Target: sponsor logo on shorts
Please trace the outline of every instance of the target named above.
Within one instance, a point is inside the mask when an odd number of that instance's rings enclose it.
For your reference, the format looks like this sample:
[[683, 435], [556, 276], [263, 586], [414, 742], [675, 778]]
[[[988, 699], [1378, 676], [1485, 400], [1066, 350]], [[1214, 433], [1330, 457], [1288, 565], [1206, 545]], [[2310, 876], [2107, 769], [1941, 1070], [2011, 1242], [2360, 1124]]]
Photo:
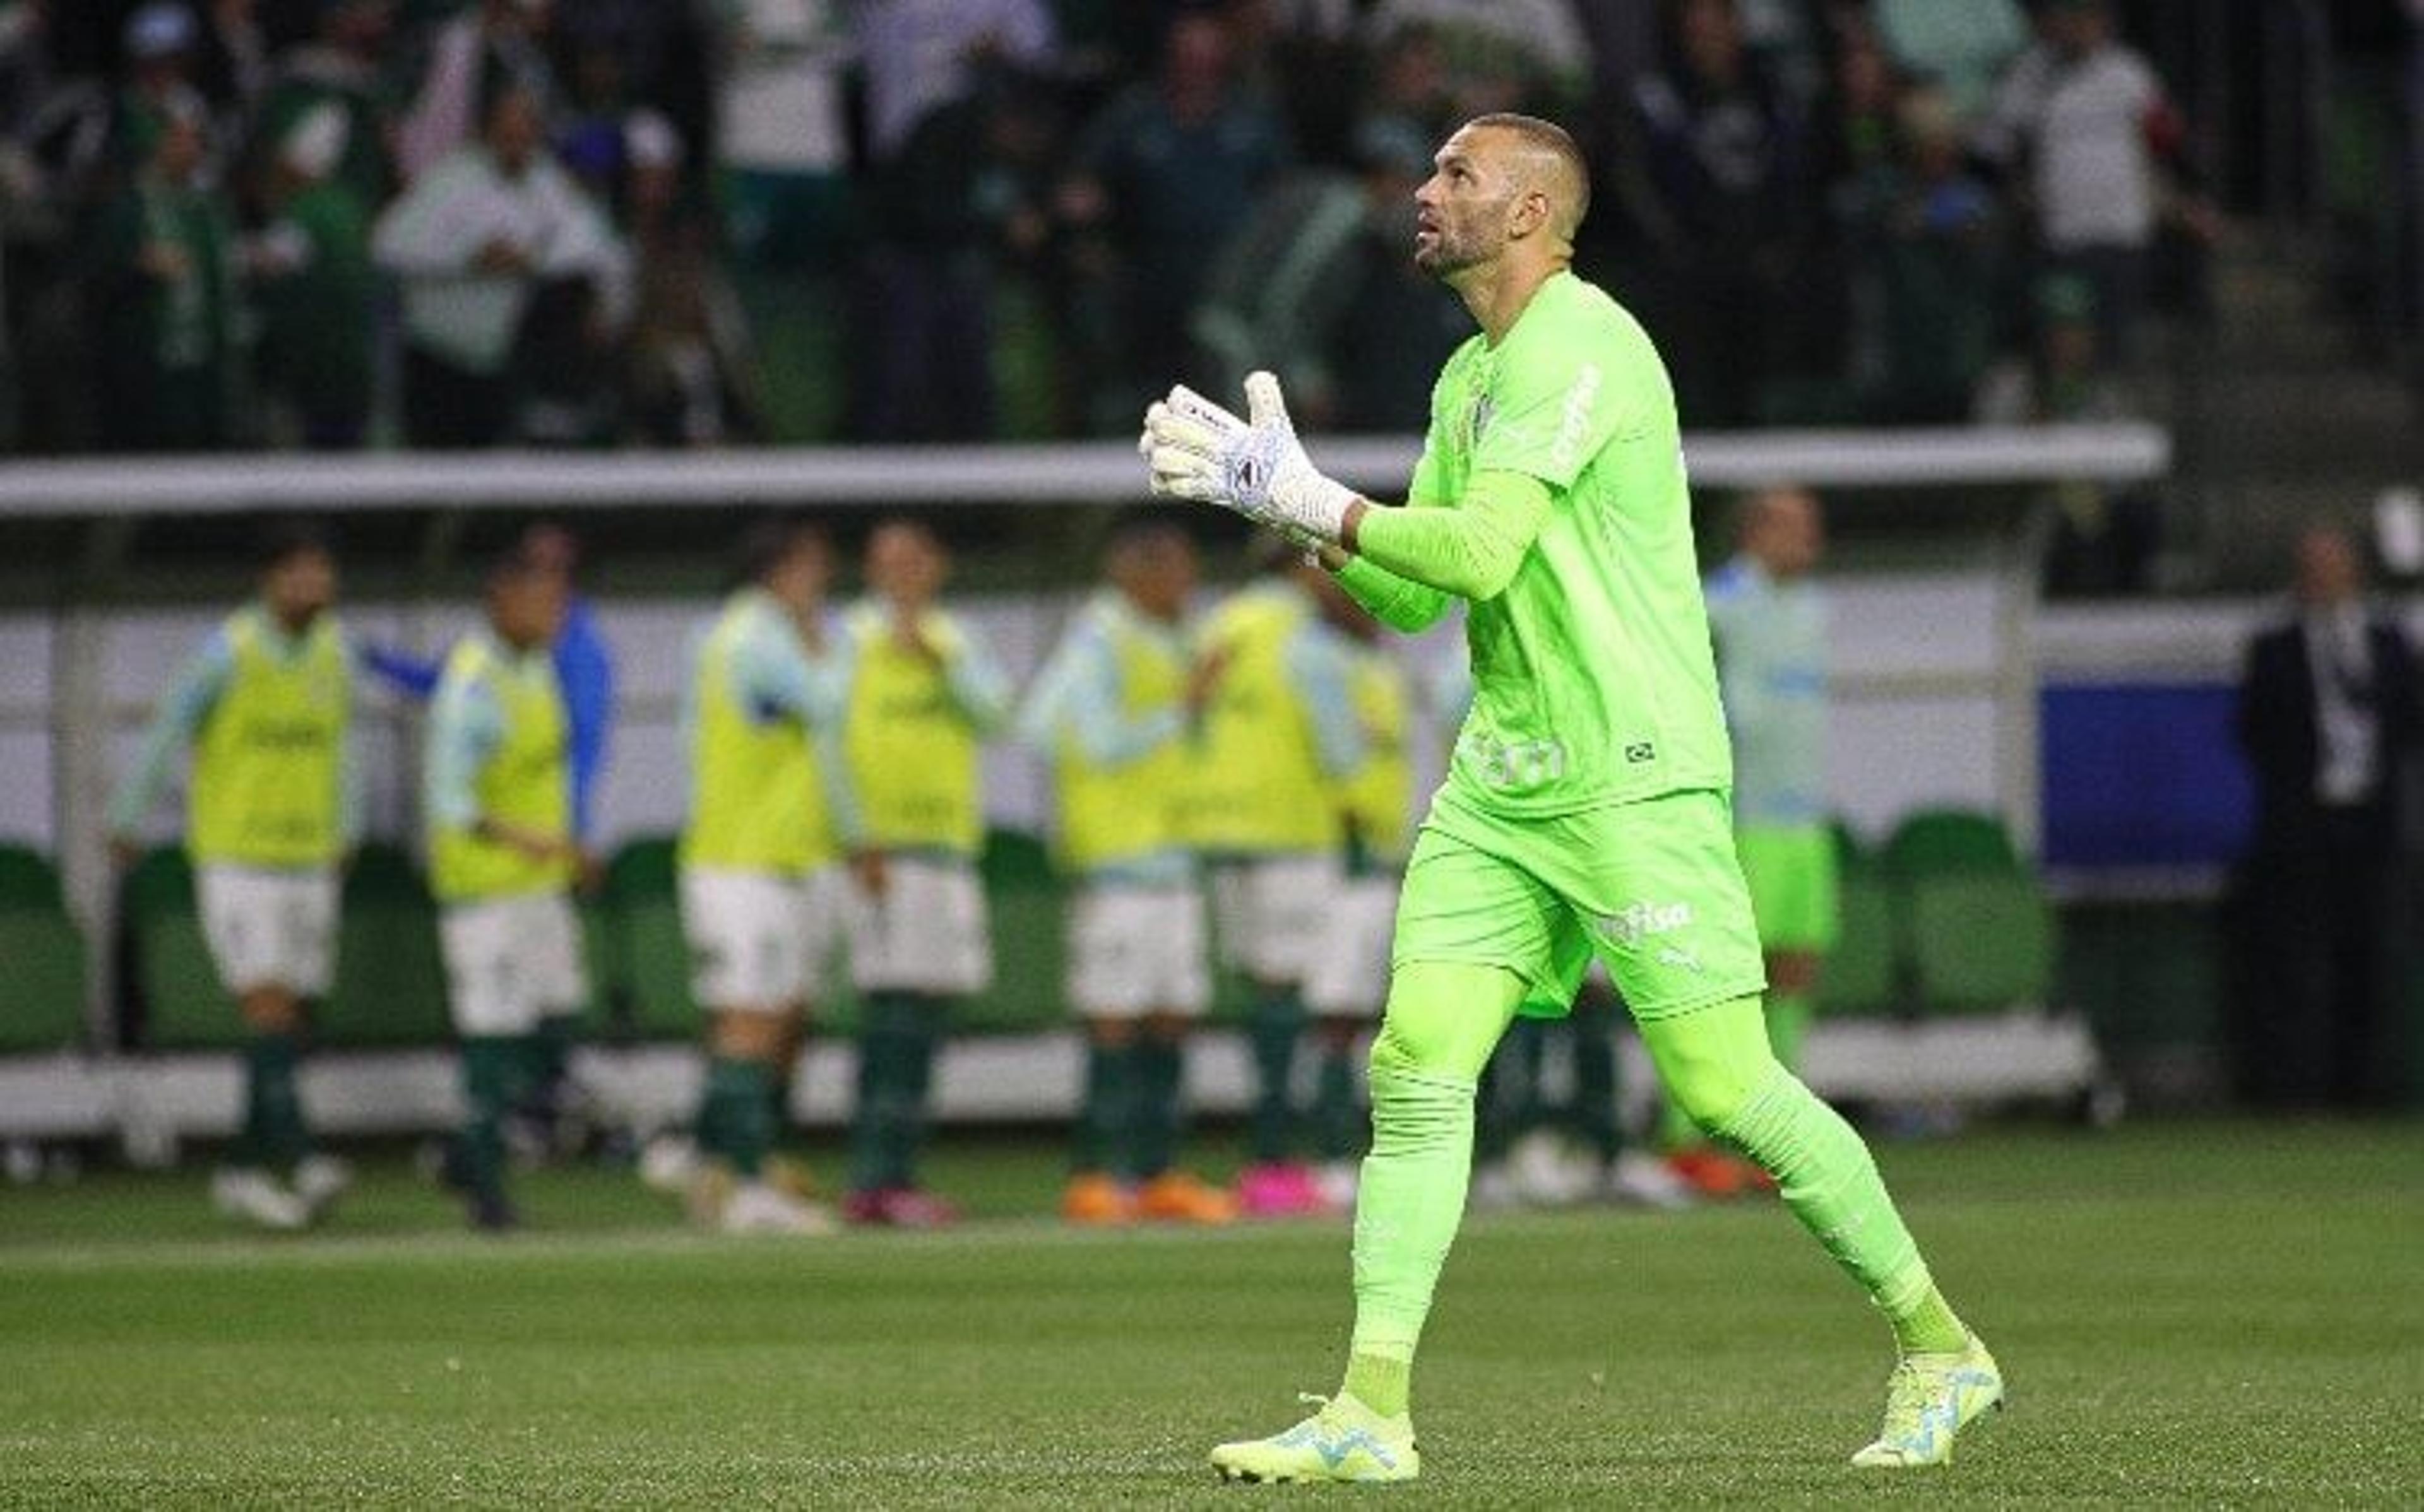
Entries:
[[1633, 949], [1651, 938], [1667, 934], [1690, 926], [1694, 914], [1688, 903], [1636, 901], [1616, 913], [1600, 916], [1598, 927], [1603, 937], [1619, 948]]

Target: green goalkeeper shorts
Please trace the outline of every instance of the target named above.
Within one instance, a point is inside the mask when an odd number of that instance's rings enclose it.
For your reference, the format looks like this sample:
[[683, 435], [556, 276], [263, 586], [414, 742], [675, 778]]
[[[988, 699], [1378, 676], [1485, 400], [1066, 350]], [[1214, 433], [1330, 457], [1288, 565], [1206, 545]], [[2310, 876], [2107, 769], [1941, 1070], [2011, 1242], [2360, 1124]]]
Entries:
[[1834, 836], [1826, 825], [1797, 826], [1744, 825], [1736, 834], [1736, 845], [1762, 946], [1770, 951], [1825, 953], [1834, 947], [1840, 934], [1838, 864]]
[[1448, 788], [1439, 793], [1406, 872], [1392, 963], [1443, 962], [1498, 966], [1518, 974], [1529, 986], [1522, 1012], [1536, 1016], [1564, 1015], [1594, 954], [1603, 960], [1635, 1019], [1657, 1019], [1762, 992], [1765, 985], [1761, 947], [1733, 841], [1729, 798], [1720, 791], [1688, 791], [1555, 818], [1510, 820], [1480, 814]]

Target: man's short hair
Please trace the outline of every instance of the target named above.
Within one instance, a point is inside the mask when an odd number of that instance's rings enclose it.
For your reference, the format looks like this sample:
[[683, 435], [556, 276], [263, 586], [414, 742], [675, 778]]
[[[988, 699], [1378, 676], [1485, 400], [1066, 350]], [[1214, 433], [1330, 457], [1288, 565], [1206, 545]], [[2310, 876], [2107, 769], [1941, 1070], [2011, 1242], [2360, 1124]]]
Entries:
[[261, 533], [255, 546], [255, 563], [262, 571], [273, 570], [296, 556], [312, 553], [334, 556], [334, 533], [323, 522], [310, 517], [288, 517], [274, 521]]
[[797, 551], [811, 544], [831, 554], [831, 539], [822, 526], [801, 517], [777, 515], [757, 520], [743, 533], [736, 550], [730, 581], [735, 588], [762, 583]]
[[1588, 213], [1591, 192], [1588, 166], [1574, 137], [1561, 126], [1541, 118], [1513, 112], [1494, 112], [1473, 118], [1466, 125], [1507, 132], [1523, 138], [1528, 147], [1557, 158], [1571, 199], [1567, 216], [1559, 224], [1559, 232], [1571, 241]]

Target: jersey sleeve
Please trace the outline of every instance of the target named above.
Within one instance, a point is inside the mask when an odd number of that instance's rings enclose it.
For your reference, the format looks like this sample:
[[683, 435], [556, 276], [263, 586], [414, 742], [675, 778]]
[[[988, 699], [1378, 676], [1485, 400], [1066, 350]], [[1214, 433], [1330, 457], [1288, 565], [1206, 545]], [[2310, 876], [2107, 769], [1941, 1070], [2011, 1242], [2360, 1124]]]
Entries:
[[157, 800], [174, 756], [191, 742], [217, 701], [233, 671], [233, 649], [224, 628], [215, 631], [181, 671], [176, 684], [161, 701], [147, 730], [136, 763], [113, 796], [106, 814], [113, 835], [130, 835]]

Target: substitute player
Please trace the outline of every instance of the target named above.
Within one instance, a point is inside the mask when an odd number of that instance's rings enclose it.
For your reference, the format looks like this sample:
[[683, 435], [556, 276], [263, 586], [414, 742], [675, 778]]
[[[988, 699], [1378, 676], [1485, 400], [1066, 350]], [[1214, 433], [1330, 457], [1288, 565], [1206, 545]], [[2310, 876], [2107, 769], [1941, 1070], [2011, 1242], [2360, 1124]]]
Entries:
[[450, 652], [434, 698], [424, 758], [424, 810], [451, 1011], [459, 1042], [467, 1119], [449, 1169], [475, 1228], [508, 1230], [519, 1221], [504, 1189], [504, 1120], [546, 1067], [541, 1021], [577, 1011], [588, 995], [570, 891], [586, 863], [574, 836], [567, 715], [550, 652], [566, 613], [567, 582], [556, 567], [518, 549], [491, 568], [485, 586], [486, 627], [465, 636]]
[[108, 805], [114, 851], [123, 865], [138, 854], [137, 827], [155, 803], [176, 754], [192, 747], [186, 833], [206, 942], [218, 976], [247, 1027], [245, 1111], [240, 1140], [213, 1182], [213, 1201], [224, 1213], [273, 1229], [299, 1229], [336, 1200], [350, 1180], [343, 1162], [314, 1153], [296, 1086], [309, 1000], [326, 995], [332, 977], [342, 859], [359, 840], [361, 805], [351, 732], [353, 686], [347, 640], [333, 612], [339, 578], [327, 536], [310, 524], [288, 523], [263, 543], [259, 599], [227, 617], [188, 662], [156, 709], [137, 759]]
[[694, 1128], [707, 1165], [692, 1175], [693, 1217], [728, 1232], [811, 1233], [831, 1227], [830, 1216], [767, 1177], [781, 1111], [779, 1096], [815, 983], [822, 981], [847, 922], [848, 884], [840, 867], [843, 836], [855, 834], [856, 818], [838, 752], [844, 677], [821, 620], [832, 550], [823, 532], [802, 522], [773, 521], [753, 528], [742, 544], [742, 581], [696, 640], [684, 721], [691, 759], [691, 799], [678, 850], [680, 914], [693, 962], [694, 995], [707, 1011], [710, 1062]]
[[1302, 1161], [1294, 1081], [1307, 1014], [1302, 986], [1330, 943], [1325, 918], [1340, 886], [1345, 826], [1335, 786], [1364, 762], [1364, 741], [1349, 700], [1345, 640], [1321, 615], [1318, 581], [1327, 576], [1271, 540], [1263, 577], [1212, 612], [1203, 628], [1199, 653], [1221, 668], [1204, 714], [1188, 832], [1211, 866], [1217, 947], [1225, 964], [1246, 977], [1254, 994], [1249, 1030], [1256, 1084], [1249, 1129], [1249, 1164], [1237, 1180], [1240, 1207], [1251, 1216], [1318, 1214], [1330, 1208], [1312, 1167]]
[[[1826, 808], [1826, 597], [1811, 576], [1824, 549], [1823, 519], [1817, 500], [1805, 488], [1778, 485], [1755, 491], [1743, 502], [1738, 553], [1707, 581], [1706, 595], [1723, 705], [1733, 751], [1736, 846], [1756, 918], [1769, 987], [1764, 1005], [1771, 1044], [1779, 1062], [1798, 1073], [1824, 956], [1835, 944], [1839, 928], [1837, 857]], [[1669, 1111], [1670, 1163], [1695, 1187], [1719, 1194], [1742, 1183], [1733, 1159], [1701, 1142], [1691, 1123]]]
[[988, 919], [976, 863], [983, 838], [980, 740], [1004, 724], [1011, 705], [1008, 682], [982, 643], [937, 602], [949, 561], [935, 533], [920, 521], [895, 517], [877, 524], [865, 551], [869, 599], [845, 616], [849, 666], [843, 737], [849, 780], [860, 804], [866, 844], [881, 860], [881, 884], [857, 890], [850, 943], [853, 979], [863, 1002], [847, 1218], [857, 1223], [932, 1228], [955, 1218], [952, 1206], [920, 1188], [915, 1169], [924, 1132], [933, 1066], [950, 1004], [987, 989], [993, 966]]
[[1854, 1463], [1902, 1467], [1945, 1462], [1961, 1427], [2003, 1396], [1996, 1363], [1941, 1297], [1858, 1134], [1773, 1058], [1762, 1014], [1760, 948], [1730, 829], [1730, 764], [1690, 531], [1687, 488], [1670, 386], [1651, 342], [1626, 311], [1570, 271], [1571, 239], [1587, 204], [1587, 168], [1564, 131], [1529, 117], [1490, 114], [1453, 134], [1417, 196], [1416, 263], [1459, 294], [1481, 327], [1443, 371], [1407, 507], [1379, 507], [1316, 471], [1292, 432], [1275, 379], [1249, 377], [1247, 421], [1181, 389], [1148, 412], [1144, 439], [1156, 492], [1220, 503], [1320, 548], [1346, 585], [1388, 624], [1413, 630], [1467, 599], [1475, 702], [1417, 842], [1401, 904], [1389, 1003], [1372, 1059], [1373, 1150], [1364, 1166], [1353, 1253], [1357, 1313], [1344, 1387], [1312, 1417], [1272, 1438], [1220, 1445], [1211, 1458], [1225, 1477], [1269, 1480], [1404, 1480], [1419, 1472], [1408, 1402], [1412, 1353], [1466, 1196], [1476, 1074], [1516, 1014], [1562, 1012], [1592, 954], [1606, 960], [1671, 1099], [1776, 1178], [1785, 1202], [1890, 1320], [1899, 1349], [1880, 1433]]
[[1140, 1218], [1221, 1224], [1236, 1217], [1234, 1198], [1175, 1165], [1185, 1125], [1184, 1042], [1210, 1002], [1205, 920], [1195, 861], [1182, 830], [1194, 764], [1190, 746], [1220, 663], [1192, 660], [1185, 618], [1199, 573], [1196, 548], [1185, 531], [1168, 519], [1136, 516], [1114, 530], [1104, 560], [1108, 584], [1086, 603], [1041, 671], [1020, 720], [1023, 736], [1052, 759], [1058, 800], [1055, 860], [1076, 883], [1067, 926], [1068, 999], [1088, 1030], [1087, 1072], [1063, 1217], [1078, 1224], [1118, 1224]]

